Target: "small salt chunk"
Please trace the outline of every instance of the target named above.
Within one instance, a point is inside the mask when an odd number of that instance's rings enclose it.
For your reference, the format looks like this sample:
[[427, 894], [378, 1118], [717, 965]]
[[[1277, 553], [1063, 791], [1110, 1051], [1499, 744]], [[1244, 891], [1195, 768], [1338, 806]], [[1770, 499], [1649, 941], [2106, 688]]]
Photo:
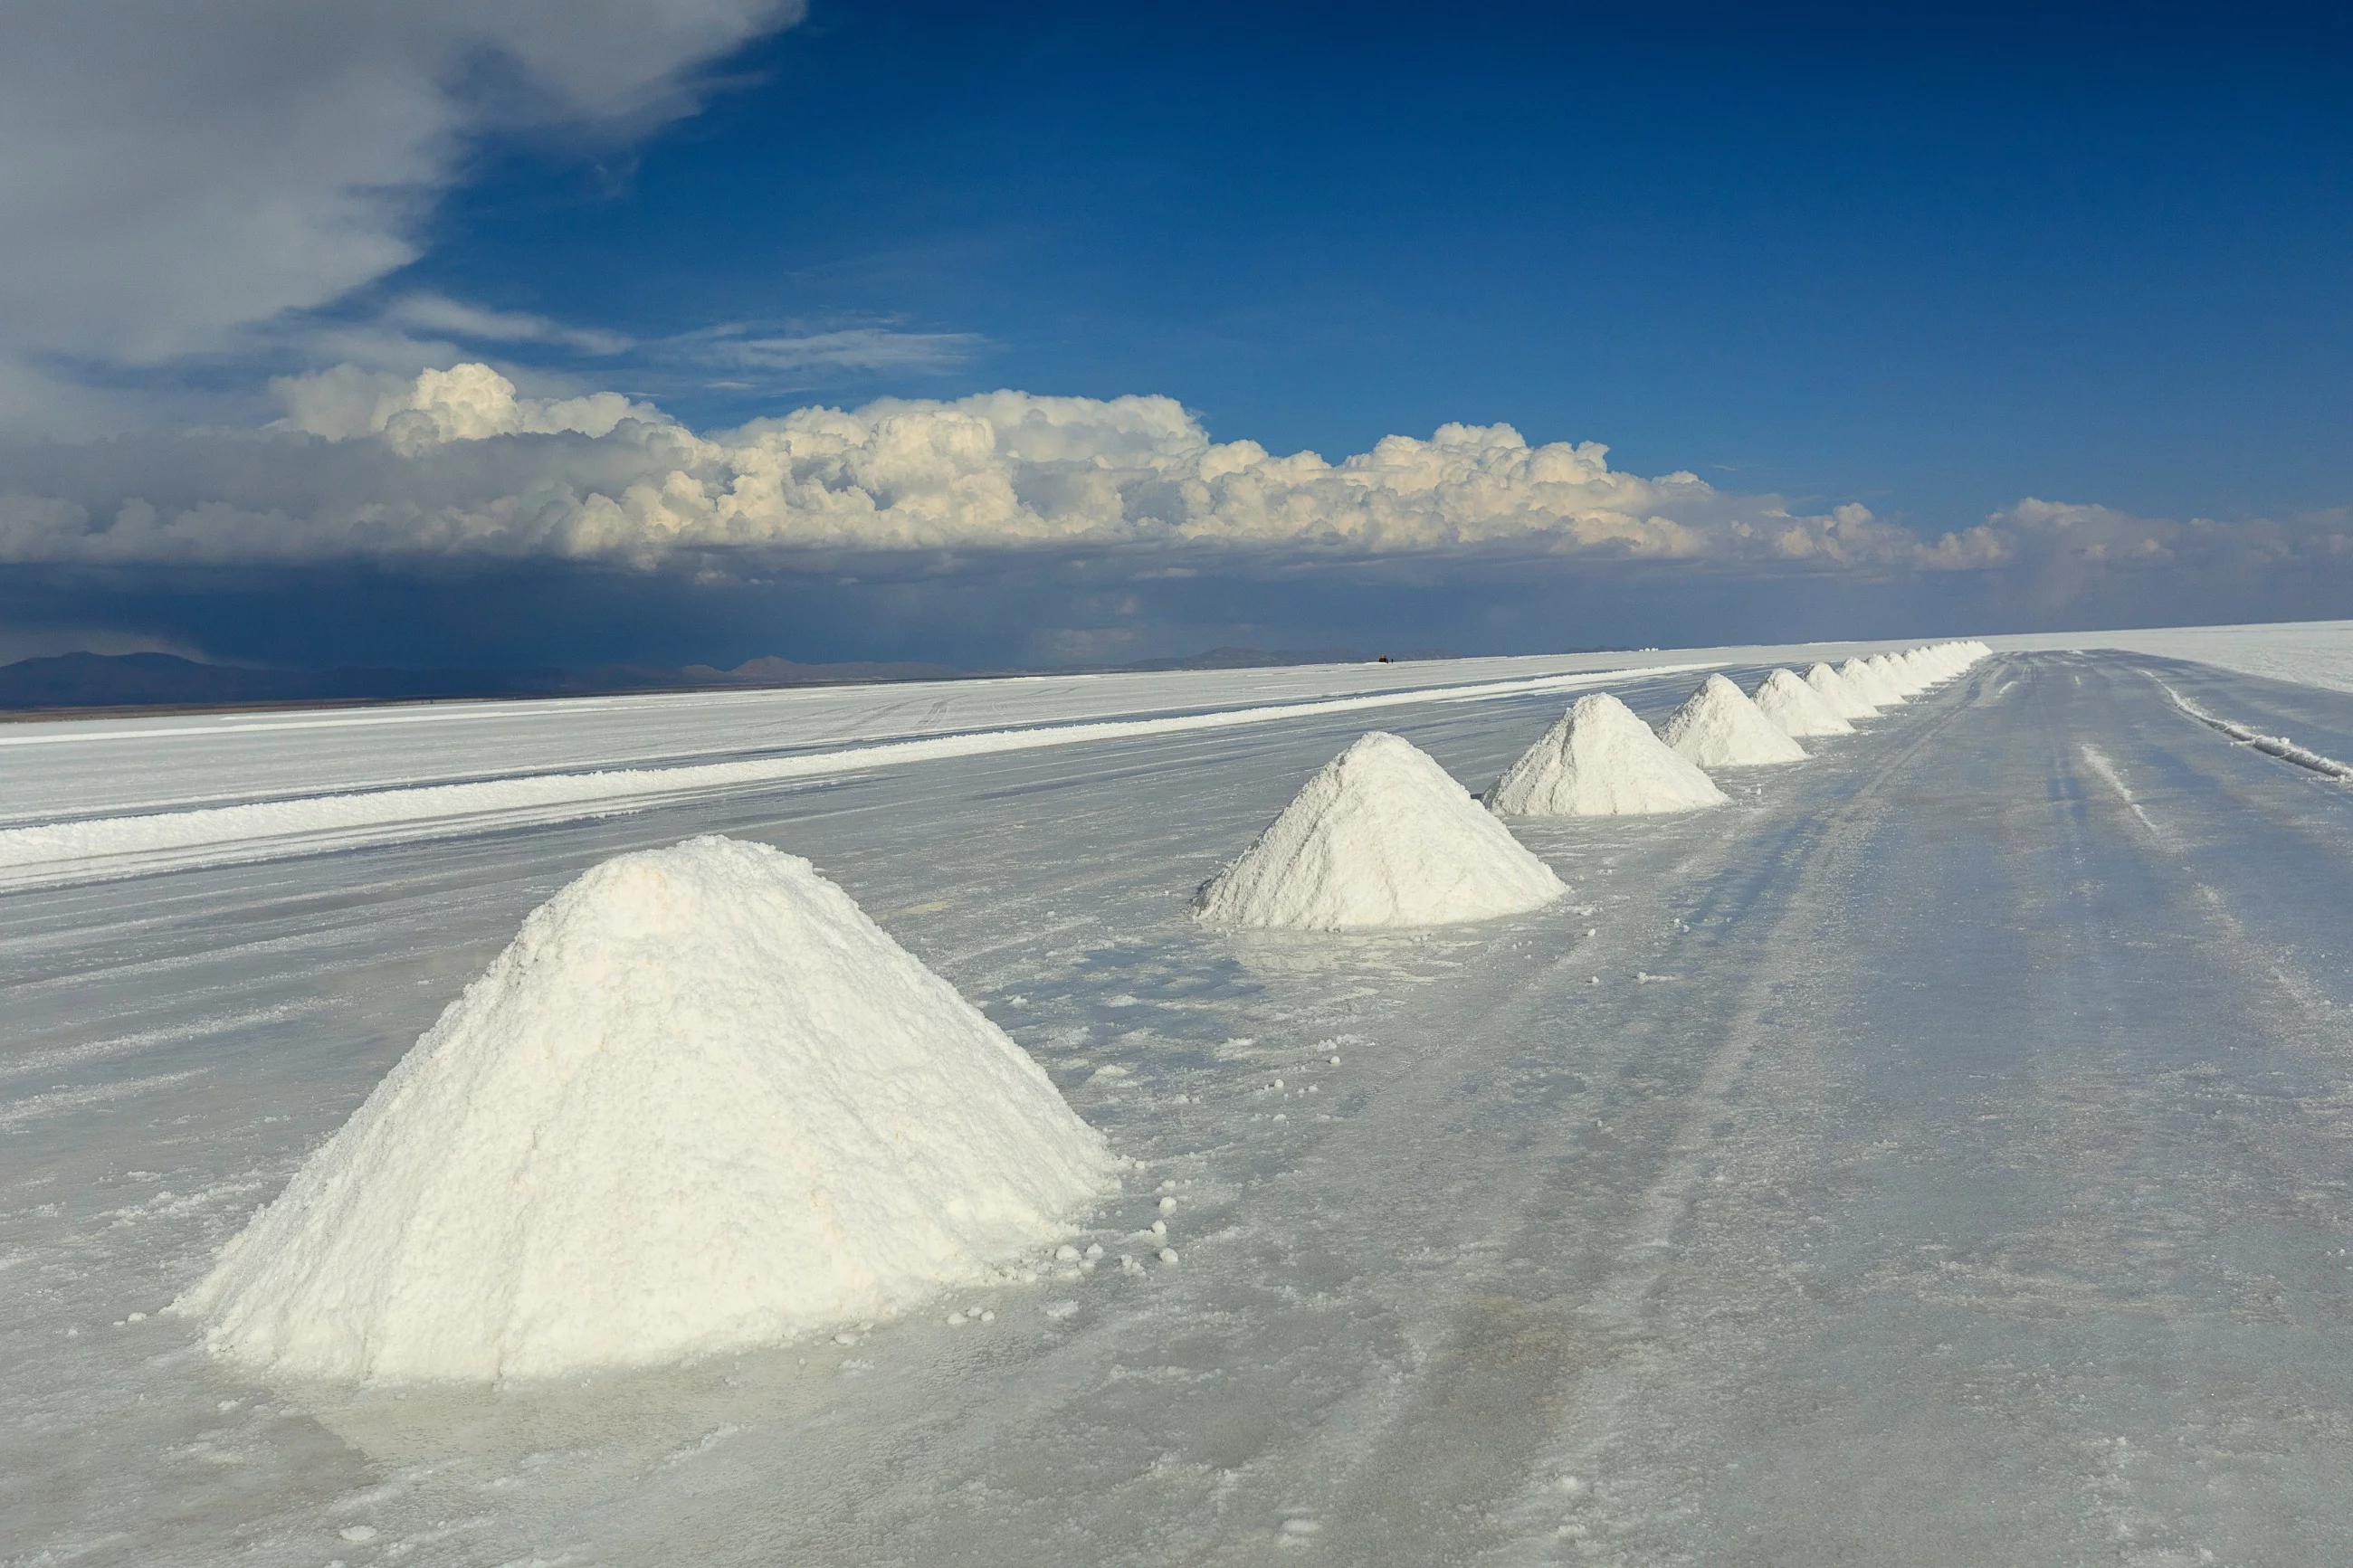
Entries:
[[984, 1323], [993, 1323], [996, 1320], [996, 1315], [993, 1310], [984, 1310], [979, 1316], [979, 1321]]
[[944, 1321], [949, 1326], [962, 1326], [966, 1321], [965, 1313], [959, 1310], [947, 1313]]
[[1155, 1191], [1162, 1194], [1171, 1193], [1176, 1188], [1176, 1183], [1173, 1180], [1163, 1180], [1157, 1184]]
[[1173, 1265], [1178, 1261], [1178, 1255], [1174, 1248], [1163, 1247], [1157, 1254], [1159, 1261], [1165, 1265]]
[[373, 1527], [364, 1524], [356, 1524], [342, 1528], [339, 1533], [342, 1539], [353, 1544], [364, 1544], [376, 1539], [379, 1532]]
[[1085, 1250], [1084, 1256], [1091, 1259], [1100, 1259], [1105, 1256], [1104, 1247], [1099, 1243], [1092, 1243]]
[[1153, 1235], [1165, 1237], [1167, 1233], [1167, 1226], [1166, 1221], [1155, 1219], [1152, 1224], [1150, 1228]]
[[1329, 1065], [1337, 1066], [1341, 1064], [1341, 1057], [1335, 1054], [1328, 1058]]
[[144, 1322], [148, 1315], [142, 1311], [134, 1311], [128, 1314], [126, 1321], [132, 1323]]
[[1058, 1247], [1055, 1253], [1056, 1260], [1067, 1263], [1078, 1261], [1082, 1255], [1077, 1247], [1066, 1243]]
[[1319, 1521], [1309, 1518], [1293, 1518], [1284, 1521], [1281, 1529], [1283, 1534], [1293, 1537], [1303, 1537], [1311, 1536], [1320, 1532], [1322, 1527]]
[[1286, 1086], [1283, 1079], [1278, 1077], [1274, 1079], [1271, 1087], [1277, 1089], [1282, 1089]]
[[1176, 1199], [1172, 1195], [1165, 1195], [1160, 1198], [1158, 1205], [1159, 1211], [1164, 1215], [1174, 1212], [1176, 1206]]

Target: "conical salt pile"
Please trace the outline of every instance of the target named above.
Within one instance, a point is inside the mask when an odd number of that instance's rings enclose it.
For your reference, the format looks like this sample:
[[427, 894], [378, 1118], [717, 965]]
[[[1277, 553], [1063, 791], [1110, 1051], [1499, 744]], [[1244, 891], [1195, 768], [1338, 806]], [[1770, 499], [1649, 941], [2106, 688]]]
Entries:
[[1876, 668], [1861, 658], [1851, 658], [1838, 667], [1838, 673], [1865, 700], [1880, 710], [1899, 705], [1905, 700], [1905, 694], [1894, 689]]
[[1805, 760], [1807, 753], [1774, 724], [1739, 688], [1723, 675], [1711, 675], [1663, 724], [1661, 736], [1674, 751], [1702, 767], [1760, 765]]
[[1818, 662], [1810, 668], [1805, 678], [1807, 683], [1831, 710], [1841, 717], [1851, 720], [1873, 716], [1877, 710], [1830, 665]]
[[1500, 815], [1535, 816], [1609, 816], [1685, 811], [1725, 803], [1726, 798], [1701, 769], [1665, 745], [1637, 715], [1613, 696], [1599, 692], [1581, 699], [1509, 768], [1486, 795], [1488, 809]]
[[1784, 668], [1771, 671], [1759, 685], [1752, 698], [1760, 710], [1784, 733], [1793, 738], [1853, 733], [1853, 726], [1823, 701], [1812, 689], [1791, 670]]
[[204, 1317], [216, 1351], [289, 1373], [343, 1379], [494, 1379], [656, 1362], [765, 1342], [905, 1307], [944, 1286], [996, 1278], [996, 1268], [1057, 1238], [1107, 1185], [1115, 1162], [1028, 1055], [803, 860], [758, 844], [709, 836], [598, 865], [530, 915], [514, 939], [174, 1307]]
[[1553, 871], [1526, 849], [1432, 759], [1397, 735], [1377, 731], [1366, 734], [1316, 774], [1250, 848], [1200, 889], [1193, 908], [1203, 921], [1220, 927], [1326, 931], [1431, 925], [1490, 918], [1535, 909], [1567, 891]]
[[1947, 679], [1949, 672], [1943, 668], [1927, 647], [1909, 649], [1900, 656], [1900, 661], [1925, 690]]
[[1865, 662], [1891, 690], [1906, 700], [1918, 693], [1925, 683], [1897, 659], [1883, 652], [1871, 656]]

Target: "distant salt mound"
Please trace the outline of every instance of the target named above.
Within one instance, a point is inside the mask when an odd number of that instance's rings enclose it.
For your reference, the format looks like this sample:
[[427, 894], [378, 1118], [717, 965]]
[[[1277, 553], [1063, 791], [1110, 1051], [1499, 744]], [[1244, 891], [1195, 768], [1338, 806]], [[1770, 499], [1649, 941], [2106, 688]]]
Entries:
[[802, 859], [760, 845], [706, 837], [602, 863], [529, 915], [517, 936], [222, 1254], [213, 1272], [174, 1307], [206, 1319], [210, 1345], [233, 1358], [297, 1374], [355, 1380], [498, 1380], [676, 1359], [775, 1341], [907, 1307], [943, 1287], [975, 1282], [1064, 1232], [1109, 1182], [1115, 1162], [1026, 1053]]
[[1757, 706], [1783, 733], [1792, 738], [1853, 733], [1853, 725], [1824, 702], [1806, 681], [1786, 668], [1769, 672], [1752, 697]]
[[1869, 662], [1860, 658], [1851, 658], [1839, 667], [1838, 672], [1862, 698], [1880, 709], [1899, 705], [1905, 700], [1905, 694], [1897, 689]]
[[1505, 772], [1485, 797], [1489, 810], [1500, 815], [1535, 816], [1609, 816], [1678, 812], [1725, 804], [1726, 797], [1700, 768], [1664, 744], [1636, 714], [1612, 695], [1597, 693], [1583, 697]]
[[1431, 758], [1395, 734], [1368, 732], [1314, 776], [1250, 848], [1200, 889], [1193, 908], [1203, 922], [1224, 928], [1336, 931], [1436, 925], [1520, 913], [1549, 902], [1567, 890], [1550, 868], [1527, 850]]
[[1931, 648], [1920, 647], [1908, 650], [1901, 656], [1901, 661], [1924, 689], [1933, 687], [1950, 678], [1952, 672], [1937, 658]]
[[1765, 765], [1806, 760], [1807, 753], [1758, 709], [1740, 689], [1723, 675], [1711, 675], [1662, 726], [1662, 738], [1678, 753], [1702, 767]]
[[1865, 662], [1883, 680], [1887, 687], [1906, 700], [1918, 693], [1924, 684], [1905, 666], [1886, 653], [1872, 655]]
[[1815, 663], [1804, 679], [1827, 707], [1842, 718], [1852, 720], [1874, 716], [1877, 710], [1831, 667], [1826, 663]]

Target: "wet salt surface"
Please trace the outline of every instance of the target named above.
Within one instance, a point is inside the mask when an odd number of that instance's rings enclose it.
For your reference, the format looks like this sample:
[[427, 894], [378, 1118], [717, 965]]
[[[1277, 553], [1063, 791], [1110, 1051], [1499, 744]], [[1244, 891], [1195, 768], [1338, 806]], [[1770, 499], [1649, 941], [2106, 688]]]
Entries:
[[[2346, 1557], [2353, 1275], [2342, 952], [2353, 796], [2183, 718], [2142, 668], [2221, 716], [2353, 756], [2353, 700], [2139, 658], [2000, 658], [1688, 816], [1514, 825], [1573, 890], [1534, 914], [1428, 933], [1220, 936], [1186, 920], [1185, 901], [1356, 728], [1345, 721], [966, 762], [594, 823], [0, 898], [8, 1031], [0, 1053], [0, 1561], [596, 1563], [1430, 1561], [2319, 1562]], [[343, 1391], [259, 1382], [202, 1356], [189, 1324], [158, 1313], [546, 896], [596, 858], [706, 829], [765, 838], [808, 857], [1037, 1057], [1077, 1109], [1142, 1167], [1037, 1284], [956, 1294], [864, 1331], [656, 1372], [481, 1390]], [[1559, 711], [1547, 700], [1398, 710], [1383, 721], [1473, 783], [1490, 778]], [[1689, 689], [1680, 677], [1625, 695], [1653, 721]]]

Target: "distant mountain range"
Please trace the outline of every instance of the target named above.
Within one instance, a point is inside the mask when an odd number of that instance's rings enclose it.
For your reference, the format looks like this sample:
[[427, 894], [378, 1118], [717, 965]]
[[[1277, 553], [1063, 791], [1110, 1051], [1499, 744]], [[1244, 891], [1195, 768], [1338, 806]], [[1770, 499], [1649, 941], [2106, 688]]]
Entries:
[[[755, 658], [727, 670], [702, 664], [684, 667], [615, 666], [587, 669], [434, 670], [357, 668], [315, 670], [254, 668], [205, 663], [163, 653], [104, 655], [79, 652], [26, 659], [0, 667], [0, 710], [33, 711], [130, 708], [204, 708], [466, 699], [578, 696], [677, 689], [791, 687], [963, 679], [1013, 672], [972, 670], [921, 662], [857, 662], [807, 664], [773, 657]], [[1151, 660], [1116, 668], [1134, 670], [1217, 669], [1320, 663], [1366, 662], [1366, 655], [1345, 649], [1281, 651], [1220, 647], [1190, 658]], [[1453, 655], [1426, 651], [1398, 657], [1419, 660]]]

